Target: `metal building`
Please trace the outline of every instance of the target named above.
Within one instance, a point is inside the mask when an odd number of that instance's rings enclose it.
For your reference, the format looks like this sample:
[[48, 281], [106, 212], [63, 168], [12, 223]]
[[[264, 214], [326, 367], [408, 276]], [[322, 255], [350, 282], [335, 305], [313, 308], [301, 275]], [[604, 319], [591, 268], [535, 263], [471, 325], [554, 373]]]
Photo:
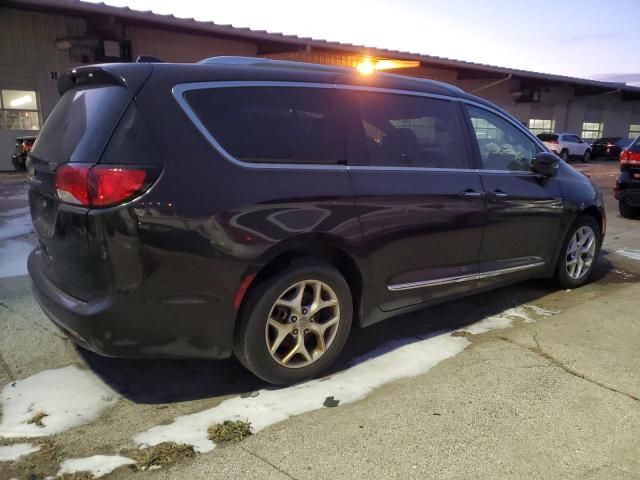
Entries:
[[377, 62], [390, 60], [402, 66], [395, 73], [445, 81], [490, 100], [506, 109], [537, 133], [543, 131], [572, 131], [587, 140], [604, 136], [640, 136], [640, 88], [616, 83], [604, 82], [511, 69], [424, 55], [291, 36], [228, 26], [73, 0], [14, 0], [0, 5], [0, 171], [11, 169], [10, 157], [16, 136], [37, 133], [58, 99], [56, 80], [59, 74], [73, 67], [92, 63], [130, 61], [141, 55], [148, 55], [175, 62], [190, 62], [217, 55], [256, 56], [336, 65], [357, 66], [366, 61]]

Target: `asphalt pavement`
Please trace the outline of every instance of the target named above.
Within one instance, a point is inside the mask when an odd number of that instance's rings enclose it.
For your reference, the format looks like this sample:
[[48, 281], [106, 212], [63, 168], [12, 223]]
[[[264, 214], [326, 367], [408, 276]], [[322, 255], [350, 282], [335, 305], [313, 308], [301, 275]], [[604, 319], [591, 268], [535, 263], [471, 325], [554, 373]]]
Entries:
[[[342, 478], [639, 479], [640, 467], [640, 220], [621, 219], [612, 192], [618, 163], [601, 161], [574, 165], [589, 175], [605, 194], [608, 219], [607, 235], [593, 282], [577, 290], [558, 290], [545, 281], [531, 281], [402, 316], [363, 330], [354, 331], [340, 360], [326, 377], [306, 385], [278, 389], [259, 382], [234, 361], [139, 361], [103, 358], [77, 349], [51, 325], [32, 298], [28, 277], [20, 269], [22, 252], [35, 242], [28, 225], [24, 176], [0, 174], [0, 395], [2, 418], [0, 425], [0, 478], [43, 478], [65, 469], [104, 473], [123, 458], [138, 462], [135, 467], [123, 464], [101, 478], [250, 478], [329, 479]], [[214, 445], [207, 437], [207, 427], [226, 418], [250, 421], [255, 433], [239, 443]], [[162, 442], [192, 445], [170, 461], [157, 460], [148, 470], [136, 452]], [[1, 461], [23, 445], [41, 449], [12, 460]]]

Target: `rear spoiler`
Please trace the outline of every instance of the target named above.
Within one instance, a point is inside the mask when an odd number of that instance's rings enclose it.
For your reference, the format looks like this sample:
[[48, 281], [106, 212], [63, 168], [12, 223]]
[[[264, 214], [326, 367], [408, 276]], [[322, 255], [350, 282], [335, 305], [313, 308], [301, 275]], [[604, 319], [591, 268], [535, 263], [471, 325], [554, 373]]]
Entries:
[[58, 79], [58, 91], [61, 96], [67, 91], [77, 87], [91, 85], [118, 85], [132, 90], [134, 95], [149, 77], [153, 69], [150, 63], [127, 63], [123, 64], [107, 64], [78, 67], [62, 74]]

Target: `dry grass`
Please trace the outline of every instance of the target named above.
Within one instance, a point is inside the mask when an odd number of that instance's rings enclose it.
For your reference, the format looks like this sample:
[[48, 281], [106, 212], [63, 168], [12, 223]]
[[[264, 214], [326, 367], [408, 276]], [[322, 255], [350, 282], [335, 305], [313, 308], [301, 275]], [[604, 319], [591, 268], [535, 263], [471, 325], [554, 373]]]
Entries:
[[157, 466], [165, 466], [175, 464], [181, 459], [194, 457], [197, 454], [191, 445], [177, 444], [173, 442], [166, 442], [150, 447], [133, 451], [128, 456], [138, 462], [130, 467], [136, 470], [147, 470], [152, 467]]
[[220, 424], [211, 425], [208, 429], [208, 438], [216, 444], [231, 443], [236, 443], [243, 440], [252, 434], [251, 429], [251, 425], [249, 422], [241, 421], [233, 421], [227, 420]]
[[49, 415], [44, 412], [40, 411], [39, 410], [32, 418], [28, 420], [27, 424], [34, 424], [39, 427], [44, 427], [43, 421], [41, 420]]
[[[55, 474], [59, 468], [59, 464], [58, 451], [56, 445], [50, 440], [46, 440], [39, 443], [40, 449], [15, 461], [2, 464], [0, 479], [8, 478], [25, 479], [31, 480], [35, 479], [39, 480]], [[81, 477], [77, 480], [83, 480]]]
[[75, 472], [73, 473], [66, 473], [55, 477], [56, 480], [92, 480], [95, 478], [94, 477], [91, 473], [87, 472]]

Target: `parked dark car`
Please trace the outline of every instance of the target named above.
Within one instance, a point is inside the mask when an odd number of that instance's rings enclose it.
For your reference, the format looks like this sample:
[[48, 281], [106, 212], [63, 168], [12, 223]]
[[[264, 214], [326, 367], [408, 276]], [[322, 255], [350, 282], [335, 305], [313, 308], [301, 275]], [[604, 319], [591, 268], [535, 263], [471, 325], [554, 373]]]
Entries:
[[620, 156], [620, 173], [616, 181], [616, 186], [614, 189], [615, 198], [619, 201], [619, 211], [622, 217], [627, 218], [635, 218], [640, 217], [640, 137], [638, 137], [628, 146], [623, 150]]
[[27, 155], [31, 150], [37, 136], [22, 136], [16, 138], [15, 150], [12, 156], [12, 163], [16, 171], [23, 171], [26, 169], [26, 165]]
[[554, 277], [562, 288], [574, 288], [588, 282], [606, 230], [602, 197], [589, 179], [546, 150], [542, 143], [514, 118], [486, 101], [439, 82], [385, 74], [362, 75], [351, 69], [265, 60], [220, 57], [193, 64], [112, 64], [77, 68], [60, 80], [61, 99], [48, 119], [31, 154], [34, 172], [30, 190], [30, 204], [39, 245], [27, 261], [36, 297], [49, 318], [82, 347], [109, 356], [225, 358], [233, 353], [249, 370], [270, 383], [285, 384], [317, 376], [337, 358], [354, 323], [362, 328], [401, 313], [531, 278]]
[[625, 137], [606, 137], [594, 141], [591, 148], [592, 152], [591, 154], [592, 158], [603, 158], [619, 160], [622, 150], [633, 142], [633, 140]]

